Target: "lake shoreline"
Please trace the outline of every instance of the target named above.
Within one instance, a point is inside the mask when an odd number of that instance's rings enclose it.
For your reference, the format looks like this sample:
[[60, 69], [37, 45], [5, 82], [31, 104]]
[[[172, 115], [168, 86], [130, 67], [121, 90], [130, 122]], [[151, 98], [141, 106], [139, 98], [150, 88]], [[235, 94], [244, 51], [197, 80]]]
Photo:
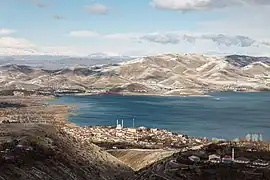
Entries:
[[101, 93], [74, 93], [71, 95], [78, 96], [88, 96], [105, 95], [113, 95], [130, 96], [148, 96], [165, 97], [209, 97], [211, 93], [228, 93], [232, 92], [237, 93], [255, 93], [266, 92], [270, 92], [270, 90], [261, 90], [263, 91], [258, 90], [254, 90], [236, 91], [231, 90], [227, 91], [211, 91], [199, 94], [181, 94], [177, 95], [163, 94], [145, 93], [126, 92], [122, 93], [115, 92]]
[[[254, 97], [259, 96], [268, 96], [268, 92], [248, 92], [224, 92], [220, 93], [212, 93], [203, 97], [211, 97], [209, 98], [200, 98], [201, 96], [192, 97], [188, 96], [184, 98], [177, 96], [172, 96], [176, 98], [165, 98], [165, 103], [157, 102], [162, 101], [165, 96], [123, 96], [119, 94], [99, 96], [101, 95], [85, 96], [82, 100], [79, 95], [77, 101], [76, 98], [78, 96], [66, 96], [60, 97], [59, 101], [56, 99], [56, 103], [70, 104], [74, 104], [78, 103], [75, 112], [77, 116], [71, 116], [68, 121], [72, 122], [80, 126], [87, 126], [98, 125], [102, 126], [111, 125], [115, 123], [116, 119], [124, 119], [126, 122], [130, 122], [130, 116], [136, 117], [137, 111], [130, 110], [129, 114], [122, 113], [121, 110], [123, 108], [127, 108], [127, 104], [119, 107], [120, 113], [115, 113], [110, 111], [104, 111], [105, 114], [111, 114], [110, 116], [104, 115], [93, 119], [90, 114], [95, 113], [97, 108], [91, 106], [91, 111], [85, 112], [81, 112], [80, 106], [83, 107], [84, 111], [87, 109], [88, 103], [92, 104], [93, 103], [102, 100], [97, 104], [101, 104], [105, 103], [103, 108], [111, 108], [107, 106], [112, 103], [117, 104], [115, 108], [119, 106], [121, 103], [125, 103], [129, 98], [129, 103], [132, 107], [133, 101], [140, 104], [135, 106], [136, 108], [139, 106], [154, 108], [157, 106], [161, 106], [167, 109], [171, 103], [183, 103], [185, 104], [189, 102], [199, 103], [198, 107], [194, 108], [190, 107], [188, 111], [195, 116], [199, 116], [199, 113], [194, 114], [195, 111], [201, 111], [202, 106], [205, 106], [204, 102], [212, 104], [217, 104], [213, 108], [217, 108], [224, 103], [230, 103], [232, 107], [238, 106], [244, 108], [243, 105], [248, 107], [252, 105], [252, 101], [250, 105], [245, 103], [255, 98], [256, 102], [253, 103], [259, 103], [261, 102]], [[198, 130], [203, 133], [201, 134], [198, 132], [193, 131], [191, 127], [196, 126], [200, 121], [204, 122], [202, 117], [196, 120], [195, 124], [190, 123], [186, 124], [181, 123], [181, 126], [177, 125], [178, 124], [167, 126], [164, 121], [162, 122], [157, 122], [149, 126], [148, 120], [144, 118], [136, 118], [137, 126], [142, 125], [147, 127], [167, 129], [173, 132], [181, 132], [189, 135], [193, 137], [207, 137], [209, 138], [216, 137], [220, 139], [232, 139], [239, 136], [234, 134], [237, 134], [238, 130], [234, 132], [228, 134], [233, 134], [231, 137], [222, 136], [222, 132], [216, 135], [207, 136], [205, 135], [208, 130]], [[231, 116], [231, 120], [236, 119], [243, 119], [242, 116], [233, 116], [232, 117], [228, 111], [225, 115], [220, 114], [217, 118], [226, 120], [226, 116], [230, 115]], [[244, 137], [247, 133], [252, 132], [259, 132], [257, 131], [247, 129], [244, 133], [239, 133], [240, 137]], [[240, 127], [246, 123], [241, 124], [241, 120], [237, 120], [235, 127], [239, 124]], [[159, 114], [158, 111], [154, 114], [148, 113], [145, 114], [143, 109], [144, 116]], [[165, 119], [169, 120], [168, 125], [172, 123], [170, 117], [166, 117]], [[266, 109], [264, 105], [260, 107], [256, 107], [259, 111], [262, 108]], [[188, 125], [191, 126], [187, 133], [185, 129]], [[236, 112], [238, 115], [241, 111], [237, 112], [237, 108], [234, 109], [230, 109]], [[266, 134], [267, 139], [269, 139], [266, 130], [264, 130], [263, 134]], [[217, 126], [219, 128], [225, 123], [219, 123]], [[263, 102], [266, 98], [262, 98], [261, 103], [269, 103], [267, 102]], [[182, 109], [180, 112], [172, 111], [172, 113], [181, 113]], [[210, 113], [211, 109], [207, 108], [206, 110]], [[260, 115], [253, 119], [260, 119]], [[255, 129], [259, 124], [254, 124]], [[161, 115], [163, 116], [157, 117], [159, 119], [166, 115]], [[184, 127], [179, 129], [178, 130], [177, 126]], [[266, 129], [267, 126], [258, 129]], [[129, 123], [126, 125], [131, 126], [133, 125]], [[210, 128], [212, 132], [212, 127], [207, 127], [207, 129]], [[146, 102], [147, 104], [144, 103], [145, 100], [151, 102]], [[151, 100], [152, 97], [154, 98], [152, 103]], [[218, 111], [222, 111], [222, 109], [217, 109]], [[87, 116], [90, 116], [87, 121]], [[202, 125], [198, 125], [204, 127], [203, 123]], [[252, 112], [251, 110], [246, 113]], [[81, 118], [81, 114], [84, 114]], [[82, 119], [78, 121], [76, 119]], [[89, 101], [87, 100], [89, 97]], [[216, 110], [212, 111], [215, 112]], [[207, 125], [208, 123], [204, 124]], [[140, 112], [142, 111], [138, 110]], [[169, 113], [165, 112], [167, 114]]]

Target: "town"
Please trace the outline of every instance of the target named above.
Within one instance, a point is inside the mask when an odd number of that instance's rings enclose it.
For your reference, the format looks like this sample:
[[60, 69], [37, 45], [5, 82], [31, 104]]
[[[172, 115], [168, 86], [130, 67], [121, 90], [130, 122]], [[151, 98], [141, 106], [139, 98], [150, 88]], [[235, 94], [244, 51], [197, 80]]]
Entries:
[[107, 149], [128, 148], [133, 148], [156, 149], [179, 149], [179, 148], [196, 146], [208, 143], [208, 140], [205, 138], [191, 138], [186, 135], [175, 133], [162, 129], [141, 127], [135, 128], [124, 127], [119, 124], [116, 126], [88, 126], [84, 127], [72, 126], [63, 126], [62, 129], [67, 133], [83, 141], [90, 141], [98, 145]]
[[[141, 162], [131, 163], [135, 160], [128, 159], [124, 162], [130, 166], [132, 164], [140, 169], [151, 164], [151, 166], [148, 170], [158, 176], [166, 177], [168, 179], [173, 179], [184, 174], [189, 174], [196, 177], [198, 172], [204, 173], [213, 172], [217, 169], [225, 172], [238, 174], [232, 170], [237, 169], [241, 173], [262, 179], [269, 177], [270, 149], [270, 143], [264, 140], [262, 133], [249, 133], [243, 138], [236, 138], [232, 140], [228, 140], [215, 138], [210, 139], [204, 138], [194, 138], [184, 134], [172, 132], [164, 129], [141, 127], [125, 127], [123, 121], [119, 122], [117, 119], [115, 126], [78, 126], [66, 120], [67, 116], [71, 114], [69, 110], [75, 107], [62, 105], [44, 104], [45, 97], [2, 97], [0, 107], [0, 118], [3, 128], [1, 134], [5, 137], [9, 132], [4, 127], [9, 127], [9, 125], [16, 128], [21, 127], [27, 129], [33, 126], [54, 127], [60, 135], [77, 143], [86, 146], [91, 143], [120, 159], [122, 155], [130, 151], [138, 154], [138, 158], [148, 159], [142, 164], [145, 166], [137, 166]], [[14, 148], [18, 151], [28, 154], [32, 152], [33, 148], [31, 145], [22, 143], [21, 139], [17, 138], [11, 142], [4, 140], [0, 154], [6, 162], [16, 159], [11, 149], [9, 143], [14, 144]], [[155, 157], [146, 157], [152, 153], [156, 153]], [[159, 171], [164, 168], [164, 171]]]

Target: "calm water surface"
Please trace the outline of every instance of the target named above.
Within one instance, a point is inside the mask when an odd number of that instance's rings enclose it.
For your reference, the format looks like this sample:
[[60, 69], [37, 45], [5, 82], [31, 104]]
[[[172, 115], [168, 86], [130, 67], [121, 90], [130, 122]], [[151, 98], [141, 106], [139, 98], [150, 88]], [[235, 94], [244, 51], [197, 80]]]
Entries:
[[69, 120], [79, 125], [115, 125], [116, 119], [123, 120], [125, 126], [132, 126], [132, 119], [135, 118], [135, 126], [155, 127], [167, 129], [172, 131], [185, 133], [191, 136], [212, 138], [213, 137], [230, 139], [237, 137], [244, 137], [248, 132], [262, 133], [265, 140], [270, 140], [270, 92], [249, 93], [225, 92], [223, 93], [213, 93], [208, 97], [184, 97], [132, 96], [104, 95], [102, 96], [64, 96], [59, 98], [52, 102], [58, 104], [72, 104], [78, 106], [75, 111], [76, 115], [69, 117]]

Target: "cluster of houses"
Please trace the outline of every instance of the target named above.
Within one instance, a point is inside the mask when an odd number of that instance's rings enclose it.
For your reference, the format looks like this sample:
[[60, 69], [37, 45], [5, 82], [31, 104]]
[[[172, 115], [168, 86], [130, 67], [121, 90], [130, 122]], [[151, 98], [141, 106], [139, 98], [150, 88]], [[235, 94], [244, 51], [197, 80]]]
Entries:
[[222, 87], [223, 91], [247, 91], [251, 88], [243, 86], [231, 85], [226, 85], [228, 86], [224, 86]]
[[234, 148], [232, 148], [232, 153], [231, 155], [227, 155], [221, 156], [217, 154], [210, 154], [207, 161], [202, 161], [200, 157], [195, 155], [189, 156], [188, 159], [193, 162], [197, 163], [201, 162], [217, 164], [223, 163], [221, 164], [234, 164], [245, 165], [249, 167], [258, 168], [265, 168], [269, 167], [270, 169], [270, 163], [267, 161], [260, 159], [255, 160], [253, 161], [245, 157], [239, 157], [235, 158], [234, 152]]
[[201, 139], [190, 138], [184, 135], [170, 132], [169, 131], [155, 128], [147, 128], [143, 127], [135, 128], [127, 128], [123, 127], [123, 124], [118, 124], [117, 122], [117, 126], [97, 126], [81, 127], [77, 127], [63, 126], [62, 129], [67, 133], [74, 137], [79, 139], [83, 141], [90, 141], [96, 143], [108, 142], [109, 143], [127, 143], [127, 144], [143, 146], [149, 148], [165, 148], [182, 147], [188, 145], [196, 145], [203, 144], [205, 140]]

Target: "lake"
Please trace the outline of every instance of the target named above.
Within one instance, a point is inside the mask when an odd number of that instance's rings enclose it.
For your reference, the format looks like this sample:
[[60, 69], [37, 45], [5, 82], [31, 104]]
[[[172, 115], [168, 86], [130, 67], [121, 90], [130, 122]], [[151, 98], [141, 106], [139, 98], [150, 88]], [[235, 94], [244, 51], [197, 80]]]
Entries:
[[63, 96], [51, 102], [57, 104], [69, 104], [76, 105], [75, 115], [69, 117], [69, 120], [78, 125], [115, 125], [117, 120], [124, 120], [124, 126], [129, 127], [133, 127], [133, 118], [136, 127], [144, 126], [146, 127], [167, 129], [176, 132], [184, 133], [190, 136], [211, 138], [213, 137], [229, 139], [240, 137], [245, 137], [247, 133], [262, 133], [264, 140], [270, 140], [270, 92], [223, 92], [221, 93], [212, 93], [208, 96], [196, 97], [162, 96], [132, 96], [110, 95], [80, 96]]

